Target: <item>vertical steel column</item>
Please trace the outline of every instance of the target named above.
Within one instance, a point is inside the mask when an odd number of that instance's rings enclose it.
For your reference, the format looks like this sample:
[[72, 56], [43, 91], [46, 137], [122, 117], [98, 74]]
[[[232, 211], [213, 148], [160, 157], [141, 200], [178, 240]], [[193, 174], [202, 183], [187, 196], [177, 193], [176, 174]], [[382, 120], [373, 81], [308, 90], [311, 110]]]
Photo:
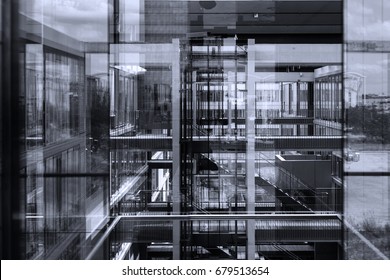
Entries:
[[20, 52], [18, 40], [19, 40], [18, 1], [5, 0], [0, 3], [2, 6], [0, 20], [2, 21], [1, 44], [1, 88], [0, 92], [1, 96], [1, 153], [1, 187], [0, 191], [1, 203], [1, 239], [0, 247], [1, 259], [21, 259], [25, 258], [24, 221], [25, 211], [24, 207], [25, 203], [25, 194], [19, 184], [20, 181], [19, 146], [24, 141], [20, 141], [21, 131], [21, 127], [23, 119], [21, 116], [22, 112], [19, 103], [20, 88], [19, 87], [19, 61]]
[[[192, 109], [191, 107], [192, 115], [192, 126], [193, 128], [197, 128], [197, 90], [196, 75], [196, 71], [192, 71]], [[191, 134], [193, 137], [194, 129]], [[196, 129], [194, 130], [196, 131], [198, 130]], [[190, 59], [192, 59], [191, 57]]]
[[[180, 179], [181, 169], [180, 162], [181, 164], [180, 155], [180, 115], [181, 100], [180, 91], [180, 50], [179, 39], [173, 39], [172, 44], [172, 109], [172, 178], [172, 206], [173, 214], [180, 214], [181, 195], [180, 194]], [[173, 230], [172, 234], [173, 240], [173, 259], [176, 260], [180, 259], [180, 239], [181, 235], [180, 226], [180, 221], [176, 220], [173, 223]]]
[[[255, 43], [254, 39], [248, 39], [247, 68], [247, 89], [246, 112], [246, 124], [245, 122], [247, 146], [246, 147], [246, 177], [247, 199], [247, 213], [251, 214], [255, 213]], [[255, 259], [255, 220], [247, 220], [247, 259]]]
[[114, 17], [113, 15], [112, 30], [112, 41], [110, 41], [117, 45], [120, 41], [120, 7], [119, 0], [113, 0], [113, 10]]

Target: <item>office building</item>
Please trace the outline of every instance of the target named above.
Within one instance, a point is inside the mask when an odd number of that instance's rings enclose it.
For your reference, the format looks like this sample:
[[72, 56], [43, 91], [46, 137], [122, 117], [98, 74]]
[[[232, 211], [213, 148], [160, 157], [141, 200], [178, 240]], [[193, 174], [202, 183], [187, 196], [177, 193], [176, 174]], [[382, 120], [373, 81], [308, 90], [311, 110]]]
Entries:
[[[388, 179], [389, 173], [387, 120], [388, 74], [387, 55], [390, 49], [384, 28], [380, 33], [381, 39], [356, 37], [352, 22], [372, 9], [389, 9], [386, 4], [362, 6], [361, 14], [354, 13], [350, 7], [352, 0], [308, 1], [170, 1], [141, 0], [55, 1], [21, 1], [2, 1], [2, 35], [2, 128], [2, 240], [2, 258], [41, 259], [317, 259], [361, 259], [388, 258], [389, 202]], [[375, 188], [375, 195], [367, 195], [359, 210], [360, 195], [370, 188]], [[373, 54], [382, 68], [369, 67], [368, 54]], [[383, 73], [380, 88], [374, 71]], [[381, 95], [367, 94], [368, 89], [376, 92]], [[368, 208], [376, 204], [372, 213]]]

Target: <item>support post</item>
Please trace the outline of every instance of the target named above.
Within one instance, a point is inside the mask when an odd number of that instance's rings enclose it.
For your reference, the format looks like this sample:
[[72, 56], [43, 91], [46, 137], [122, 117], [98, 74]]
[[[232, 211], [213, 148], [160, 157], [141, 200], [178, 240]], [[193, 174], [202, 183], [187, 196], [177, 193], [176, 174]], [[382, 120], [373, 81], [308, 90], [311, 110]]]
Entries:
[[[246, 177], [247, 199], [247, 214], [255, 214], [255, 42], [252, 38], [248, 40], [247, 67], [247, 88], [246, 111], [246, 138], [247, 142], [246, 149]], [[255, 259], [255, 220], [247, 220], [247, 259]]]
[[[181, 135], [180, 130], [180, 111], [181, 101], [180, 92], [180, 50], [179, 39], [173, 39], [172, 44], [172, 82], [172, 133], [172, 182], [172, 210], [174, 215], [180, 214], [180, 204], [181, 200], [180, 189], [180, 162], [181, 164], [180, 155], [180, 139]], [[180, 229], [180, 221], [173, 221], [173, 231], [172, 235], [173, 239], [173, 260], [180, 260], [180, 238], [181, 234]]]

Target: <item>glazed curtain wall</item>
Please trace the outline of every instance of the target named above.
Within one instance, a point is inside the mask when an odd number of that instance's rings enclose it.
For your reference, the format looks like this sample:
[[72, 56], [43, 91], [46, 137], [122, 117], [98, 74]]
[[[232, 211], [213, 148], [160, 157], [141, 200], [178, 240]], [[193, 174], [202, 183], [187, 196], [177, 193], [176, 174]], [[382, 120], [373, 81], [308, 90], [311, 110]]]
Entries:
[[[306, 228], [311, 222], [294, 219], [269, 222], [237, 219], [233, 222], [207, 219], [207, 214], [254, 213], [267, 215], [272, 212], [345, 213], [347, 247], [345, 258], [381, 258], [388, 254], [389, 202], [389, 74], [388, 1], [258, 1], [232, 2], [216, 1], [215, 7], [205, 7], [203, 1], [135, 1], [113, 0], [84, 1], [4, 0], [1, 4], [1, 109], [2, 207], [9, 217], [1, 216], [5, 228], [2, 240], [12, 240], [15, 253], [1, 241], [8, 258], [53, 259], [81, 259], [89, 257], [108, 225], [121, 215], [179, 212], [204, 215], [205, 219], [196, 222], [172, 221], [154, 223], [120, 223], [92, 258], [147, 257], [159, 258], [154, 241], [169, 242], [164, 258], [213, 258], [217, 253], [214, 247], [225, 239], [221, 231], [235, 231], [236, 243], [223, 247], [234, 257], [266, 258], [272, 242], [283, 243], [296, 233], [296, 239], [287, 242], [301, 242], [307, 250], [322, 247], [315, 241], [325, 237], [338, 247], [340, 224], [313, 220], [315, 230], [294, 232], [293, 227]], [[326, 66], [343, 66], [341, 73], [315, 77], [315, 71]], [[23, 241], [12, 237], [13, 227], [25, 233]], [[331, 258], [344, 257], [333, 246]], [[216, 243], [207, 243], [209, 237], [216, 238]], [[342, 151], [341, 139], [347, 138]], [[21, 220], [11, 220], [15, 213]], [[125, 235], [133, 229], [138, 234]], [[359, 233], [371, 243], [364, 242]], [[344, 31], [345, 42], [340, 41]]]
[[344, 28], [345, 38], [344, 69], [345, 74], [344, 83], [344, 91], [346, 127], [346, 156], [350, 158], [344, 162], [345, 180], [345, 213], [346, 221], [373, 244], [377, 250], [368, 249], [367, 244], [361, 241], [349, 230], [346, 235], [347, 245], [347, 258], [354, 259], [381, 259], [390, 257], [389, 242], [390, 206], [389, 202], [390, 194], [389, 189], [390, 183], [389, 130], [390, 116], [389, 107], [390, 85], [389, 74], [390, 34], [388, 29], [390, 5], [389, 1], [378, 1], [346, 0], [345, 5], [345, 24]]

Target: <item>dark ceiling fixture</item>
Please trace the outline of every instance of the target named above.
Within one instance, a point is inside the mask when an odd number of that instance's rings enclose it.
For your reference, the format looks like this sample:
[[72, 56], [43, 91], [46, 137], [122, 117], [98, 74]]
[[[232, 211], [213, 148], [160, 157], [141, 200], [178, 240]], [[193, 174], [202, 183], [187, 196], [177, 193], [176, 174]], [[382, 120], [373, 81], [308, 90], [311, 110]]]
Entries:
[[208, 10], [214, 8], [216, 5], [216, 1], [199, 1], [200, 6], [203, 8]]

